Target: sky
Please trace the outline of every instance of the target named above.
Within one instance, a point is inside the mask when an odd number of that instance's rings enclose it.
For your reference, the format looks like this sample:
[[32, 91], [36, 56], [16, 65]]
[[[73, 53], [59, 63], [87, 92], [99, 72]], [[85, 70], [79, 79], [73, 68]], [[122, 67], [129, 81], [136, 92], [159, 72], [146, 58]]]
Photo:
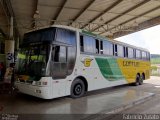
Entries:
[[127, 35], [122, 37], [116, 38], [116, 40], [127, 43], [133, 45], [144, 48], [147, 48], [150, 52], [152, 54], [160, 54], [160, 25], [156, 26], [155, 26], [141, 31]]

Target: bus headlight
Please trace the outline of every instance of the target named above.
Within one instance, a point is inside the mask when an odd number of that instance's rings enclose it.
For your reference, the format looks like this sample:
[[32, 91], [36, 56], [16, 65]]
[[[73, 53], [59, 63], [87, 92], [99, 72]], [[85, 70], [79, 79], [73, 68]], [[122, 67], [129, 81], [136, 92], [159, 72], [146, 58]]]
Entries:
[[38, 86], [43, 85], [47, 85], [49, 83], [45, 81], [43, 82], [37, 81], [35, 85], [40, 85]]
[[36, 84], [37, 85], [41, 85], [41, 82], [37, 81]]

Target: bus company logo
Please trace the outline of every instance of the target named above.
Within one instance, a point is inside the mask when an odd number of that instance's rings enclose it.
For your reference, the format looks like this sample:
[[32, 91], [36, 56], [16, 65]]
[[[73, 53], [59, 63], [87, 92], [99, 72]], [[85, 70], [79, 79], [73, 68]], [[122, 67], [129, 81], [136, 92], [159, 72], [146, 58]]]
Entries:
[[123, 66], [130, 66], [139, 67], [139, 62], [131, 61], [123, 61]]
[[90, 67], [91, 63], [91, 61], [94, 59], [88, 58], [84, 58], [86, 59], [82, 60], [82, 64], [83, 63], [85, 67]]

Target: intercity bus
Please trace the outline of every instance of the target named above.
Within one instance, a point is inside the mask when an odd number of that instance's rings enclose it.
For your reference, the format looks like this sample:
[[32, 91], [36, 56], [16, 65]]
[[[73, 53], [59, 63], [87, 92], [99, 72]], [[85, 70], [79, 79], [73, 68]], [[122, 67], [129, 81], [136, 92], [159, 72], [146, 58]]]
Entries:
[[86, 31], [66, 26], [60, 25], [56, 25], [29, 32], [24, 34], [24, 38], [17, 56], [16, 69], [16, 80], [15, 85], [19, 90], [22, 93], [28, 94], [34, 96], [45, 99], [50, 99], [69, 95], [74, 98], [77, 98], [82, 96], [86, 93], [84, 92], [100, 89], [119, 85], [132, 83], [136, 85], [141, 85], [145, 79], [149, 79], [150, 75], [150, 54], [148, 50], [113, 40], [110, 40]]

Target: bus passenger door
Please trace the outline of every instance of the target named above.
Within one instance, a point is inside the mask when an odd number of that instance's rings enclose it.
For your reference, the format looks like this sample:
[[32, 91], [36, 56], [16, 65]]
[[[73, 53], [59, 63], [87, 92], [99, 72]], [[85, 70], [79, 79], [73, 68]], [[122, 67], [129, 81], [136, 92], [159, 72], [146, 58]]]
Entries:
[[57, 46], [53, 46], [52, 49], [51, 61], [50, 68], [50, 72], [53, 79], [53, 83], [52, 81], [53, 85], [52, 83], [53, 87], [51, 88], [53, 88], [52, 93], [53, 91], [54, 96], [58, 97], [60, 96], [64, 96], [65, 94], [65, 90], [66, 82], [65, 82], [66, 80], [65, 79], [67, 75], [67, 57], [66, 48], [65, 46], [55, 45]]
[[51, 57], [52, 61], [51, 70], [52, 78], [55, 79], [62, 79], [66, 78], [67, 70], [67, 60], [66, 47], [64, 46], [54, 46], [52, 49], [52, 59]]

